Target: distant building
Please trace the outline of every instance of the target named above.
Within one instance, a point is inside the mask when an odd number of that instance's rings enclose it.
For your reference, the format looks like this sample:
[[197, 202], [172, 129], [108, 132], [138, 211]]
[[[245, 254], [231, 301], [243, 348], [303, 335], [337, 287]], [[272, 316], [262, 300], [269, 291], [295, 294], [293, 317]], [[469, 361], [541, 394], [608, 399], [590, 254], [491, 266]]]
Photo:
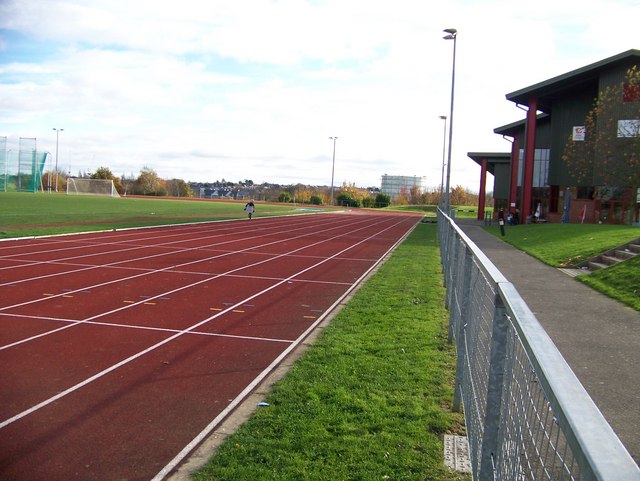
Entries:
[[427, 191], [427, 181], [425, 176], [420, 177], [416, 176], [397, 176], [384, 174], [382, 177], [381, 184], [381, 192], [390, 196], [392, 201], [395, 201], [402, 195], [410, 196], [412, 189], [417, 189], [419, 195]]

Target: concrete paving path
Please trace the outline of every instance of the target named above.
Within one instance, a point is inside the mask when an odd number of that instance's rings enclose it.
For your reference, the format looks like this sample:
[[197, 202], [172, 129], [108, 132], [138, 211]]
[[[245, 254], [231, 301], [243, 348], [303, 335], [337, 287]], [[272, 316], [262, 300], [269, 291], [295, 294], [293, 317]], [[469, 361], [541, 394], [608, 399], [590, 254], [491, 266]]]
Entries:
[[634, 459], [638, 464], [640, 457], [640, 313], [597, 292], [556, 268], [550, 267], [486, 232], [478, 222], [457, 219], [458, 225], [516, 288], [554, 342], [583, 385]]

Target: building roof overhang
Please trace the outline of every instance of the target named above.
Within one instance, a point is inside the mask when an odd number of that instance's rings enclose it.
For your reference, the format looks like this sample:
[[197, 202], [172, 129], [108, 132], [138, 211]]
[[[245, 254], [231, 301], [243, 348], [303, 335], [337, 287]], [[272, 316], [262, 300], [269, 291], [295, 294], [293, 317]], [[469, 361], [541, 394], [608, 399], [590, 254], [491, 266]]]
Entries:
[[520, 105], [528, 105], [530, 97], [537, 97], [537, 109], [543, 112], [550, 112], [552, 103], [555, 98], [559, 98], [565, 96], [567, 92], [578, 87], [584, 87], [592, 84], [597, 91], [600, 73], [620, 64], [626, 64], [629, 60], [636, 59], [640, 63], [640, 50], [632, 49], [627, 51], [600, 61], [555, 77], [519, 90], [513, 92], [506, 95], [506, 99]]
[[487, 161], [487, 171], [493, 175], [495, 170], [495, 166], [499, 164], [511, 164], [511, 154], [507, 152], [508, 153], [498, 152], [468, 152], [466, 155], [479, 165], [482, 165], [482, 161], [485, 160]]
[[[494, 129], [494, 133], [504, 136], [513, 137], [519, 133], [523, 132], [526, 126], [526, 118], [518, 121], [498, 127]], [[549, 114], [541, 113], [536, 116], [537, 121], [539, 122], [550, 117]]]

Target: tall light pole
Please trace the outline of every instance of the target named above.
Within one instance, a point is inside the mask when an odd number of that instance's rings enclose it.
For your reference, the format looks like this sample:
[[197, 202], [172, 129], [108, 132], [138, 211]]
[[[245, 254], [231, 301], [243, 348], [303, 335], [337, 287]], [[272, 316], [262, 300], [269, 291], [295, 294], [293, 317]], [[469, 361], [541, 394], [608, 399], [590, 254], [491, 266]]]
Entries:
[[438, 201], [439, 206], [442, 207], [442, 201], [444, 182], [444, 172], [446, 161], [446, 142], [447, 120], [447, 116], [442, 115], [438, 117], [443, 121], [443, 142], [442, 165], [442, 169], [440, 189], [440, 193]]
[[58, 192], [58, 155], [59, 137], [59, 133], [65, 129], [52, 128], [55, 132], [56, 130], [56, 149], [55, 170], [55, 191]]
[[333, 205], [334, 201], [334, 176], [335, 162], [336, 142], [338, 138], [338, 137], [334, 136], [328, 138], [333, 141], [333, 158], [332, 165], [331, 186], [330, 201], [330, 205]]
[[448, 34], [442, 38], [446, 40], [453, 40], [453, 57], [452, 70], [451, 93], [450, 111], [449, 120], [449, 132], [448, 153], [447, 170], [445, 200], [445, 212], [448, 216], [450, 213], [450, 177], [451, 167], [452, 145], [453, 121], [454, 99], [456, 51], [457, 30], [453, 28], [449, 28], [442, 31]]

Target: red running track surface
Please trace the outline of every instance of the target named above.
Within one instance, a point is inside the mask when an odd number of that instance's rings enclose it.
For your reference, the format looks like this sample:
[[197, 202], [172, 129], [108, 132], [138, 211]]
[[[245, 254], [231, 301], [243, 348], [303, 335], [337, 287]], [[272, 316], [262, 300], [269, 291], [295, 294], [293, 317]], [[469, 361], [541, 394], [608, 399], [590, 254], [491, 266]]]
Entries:
[[0, 242], [0, 480], [138, 480], [163, 479], [300, 343], [335, 306], [417, 223], [419, 216], [388, 214], [323, 214], [96, 233]]

